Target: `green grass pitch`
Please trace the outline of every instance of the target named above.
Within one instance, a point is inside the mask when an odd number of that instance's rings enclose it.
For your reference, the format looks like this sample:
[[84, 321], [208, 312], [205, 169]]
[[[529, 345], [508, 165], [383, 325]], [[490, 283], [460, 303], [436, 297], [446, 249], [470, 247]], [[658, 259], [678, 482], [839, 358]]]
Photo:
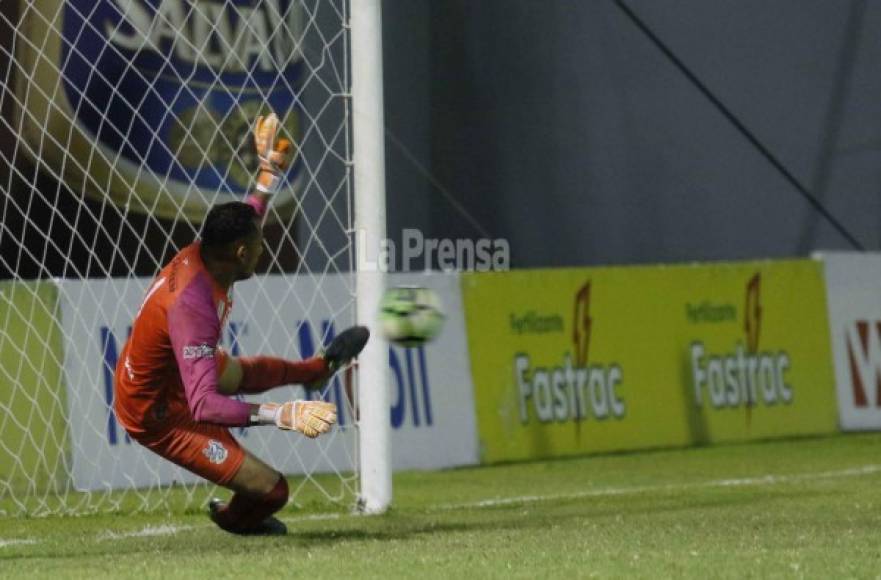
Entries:
[[399, 473], [395, 478], [395, 506], [386, 516], [358, 517], [305, 498], [305, 507], [289, 506], [281, 513], [291, 532], [283, 538], [240, 538], [216, 530], [201, 513], [106, 515], [59, 518], [0, 518], [0, 578], [240, 578], [285, 577], [336, 578], [366, 577], [445, 578], [669, 577], [704, 578], [788, 577], [797, 578], [878, 577], [881, 568], [881, 435], [872, 434], [605, 456], [428, 473]]

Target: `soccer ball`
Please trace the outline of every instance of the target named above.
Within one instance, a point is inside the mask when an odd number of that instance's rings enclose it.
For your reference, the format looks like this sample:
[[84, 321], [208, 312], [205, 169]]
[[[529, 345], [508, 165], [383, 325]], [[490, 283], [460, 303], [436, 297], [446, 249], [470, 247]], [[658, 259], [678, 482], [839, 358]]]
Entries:
[[443, 325], [444, 317], [438, 295], [432, 289], [413, 286], [400, 286], [387, 289], [383, 296], [380, 307], [379, 318], [382, 334], [389, 342], [408, 347], [420, 346], [436, 337]]

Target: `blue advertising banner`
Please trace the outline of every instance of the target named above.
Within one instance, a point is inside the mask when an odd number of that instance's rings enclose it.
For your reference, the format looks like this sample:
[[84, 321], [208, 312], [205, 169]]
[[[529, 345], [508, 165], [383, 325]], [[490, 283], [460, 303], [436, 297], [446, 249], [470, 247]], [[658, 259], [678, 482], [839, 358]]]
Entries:
[[[19, 45], [19, 61], [33, 65], [33, 76], [19, 75], [17, 89], [24, 136], [30, 144], [29, 152], [84, 194], [101, 199], [105, 194], [132, 209], [172, 218], [181, 214], [198, 222], [210, 203], [240, 199], [248, 192], [257, 163], [250, 132], [256, 116], [274, 110], [281, 119], [287, 136], [300, 143], [302, 110], [301, 97], [305, 66], [303, 55], [304, 22], [302, 5], [294, 0], [234, 0], [220, 3], [177, 0], [71, 0], [61, 3], [39, 0], [23, 17], [22, 31], [32, 42]], [[298, 156], [285, 177], [294, 187], [284, 187], [273, 205], [282, 215], [290, 211], [303, 162]]]

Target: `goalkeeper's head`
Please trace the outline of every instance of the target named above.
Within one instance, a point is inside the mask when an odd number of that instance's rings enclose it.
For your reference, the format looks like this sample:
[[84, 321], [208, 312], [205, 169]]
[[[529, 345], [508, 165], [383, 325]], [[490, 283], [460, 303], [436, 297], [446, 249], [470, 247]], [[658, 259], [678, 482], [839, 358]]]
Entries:
[[253, 275], [263, 250], [263, 234], [260, 220], [255, 210], [251, 205], [241, 202], [229, 202], [212, 207], [204, 221], [201, 236], [202, 254], [213, 262], [220, 264], [231, 274], [234, 280], [244, 280]]

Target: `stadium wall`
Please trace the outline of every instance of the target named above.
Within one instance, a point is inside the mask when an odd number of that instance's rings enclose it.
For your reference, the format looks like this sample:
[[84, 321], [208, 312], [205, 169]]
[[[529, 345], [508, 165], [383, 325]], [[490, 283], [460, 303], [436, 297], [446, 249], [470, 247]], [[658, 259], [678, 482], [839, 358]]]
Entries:
[[[439, 291], [448, 319], [439, 340], [422, 349], [389, 348], [392, 397], [393, 457], [394, 469], [426, 469], [593, 453], [834, 433], [841, 429], [881, 429], [879, 380], [881, 376], [880, 255], [826, 254], [822, 259], [641, 267], [584, 268], [459, 274], [393, 274], [392, 283], [425, 285]], [[187, 481], [189, 476], [133, 446], [111, 415], [112, 371], [148, 278], [124, 280], [56, 281], [5, 284], [0, 289], [8, 328], [21, 327], [21, 342], [5, 341], [0, 349], [1, 370], [9, 383], [34, 385], [27, 393], [13, 393], [4, 404], [10, 417], [23, 416], [35, 400], [45, 416], [16, 431], [7, 418], [1, 449], [0, 476], [15, 485], [27, 485], [25, 478], [64, 484], [69, 472], [77, 490]], [[222, 344], [233, 354], [268, 353], [297, 357], [311, 355], [341, 313], [299, 303], [316, 281], [268, 276], [265, 295], [251, 292], [247, 281], [236, 287], [236, 307]], [[262, 451], [288, 473], [299, 473], [304, 463], [325, 471], [352, 464], [351, 430], [321, 443], [291, 446], [290, 438], [269, 429], [238, 433], [245, 445]], [[325, 293], [349, 292], [343, 275], [324, 278]], [[330, 398], [340, 403], [346, 384], [341, 379], [330, 388]], [[287, 326], [299, 328], [294, 346], [285, 339]], [[274, 394], [279, 400], [303, 393], [281, 390]], [[342, 409], [341, 424], [352, 422], [351, 409]], [[248, 329], [260, 325], [265, 341]]]
[[[389, 205], [390, 224], [423, 225], [436, 238], [504, 237], [511, 242], [513, 265], [519, 268], [658, 263], [804, 256], [816, 248], [851, 249], [848, 244], [627, 17], [615, 2], [446, 1], [384, 2], [385, 34], [389, 40], [386, 61], [388, 102], [399, 104], [390, 127], [421, 160], [428, 154], [431, 179], [467, 208], [468, 220], [434, 188], [426, 192], [415, 171], [390, 140], [389, 161], [402, 166], [391, 170], [389, 188], [407, 201]], [[881, 249], [880, 204], [876, 136], [881, 134], [881, 77], [873, 65], [881, 60], [881, 43], [867, 41], [881, 28], [881, 5], [866, 3], [795, 0], [727, 2], [682, 1], [673, 10], [668, 2], [628, 0], [627, 5], [765, 147], [868, 249]], [[430, 76], [408, 73], [427, 62]], [[429, 98], [421, 99], [424, 81], [429, 83]], [[430, 131], [418, 131], [428, 115]], [[432, 214], [422, 218], [426, 202]], [[428, 4], [428, 15], [417, 8]]]

